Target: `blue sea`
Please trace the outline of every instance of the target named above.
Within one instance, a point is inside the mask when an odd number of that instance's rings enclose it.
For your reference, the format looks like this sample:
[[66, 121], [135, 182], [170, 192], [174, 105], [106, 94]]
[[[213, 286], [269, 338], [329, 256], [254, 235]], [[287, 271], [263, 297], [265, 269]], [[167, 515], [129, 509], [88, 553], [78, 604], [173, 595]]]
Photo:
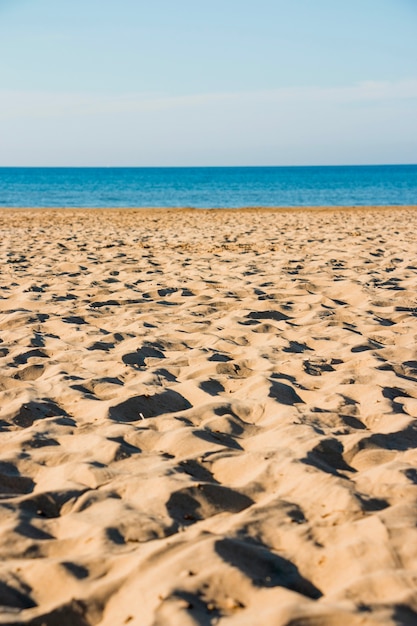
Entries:
[[199, 208], [265, 206], [285, 206], [292, 207], [311, 206], [394, 205], [417, 204], [417, 165], [386, 165], [382, 166], [316, 166], [294, 167], [206, 167], [122, 168], [0, 168], [0, 206], [15, 207], [192, 207]]

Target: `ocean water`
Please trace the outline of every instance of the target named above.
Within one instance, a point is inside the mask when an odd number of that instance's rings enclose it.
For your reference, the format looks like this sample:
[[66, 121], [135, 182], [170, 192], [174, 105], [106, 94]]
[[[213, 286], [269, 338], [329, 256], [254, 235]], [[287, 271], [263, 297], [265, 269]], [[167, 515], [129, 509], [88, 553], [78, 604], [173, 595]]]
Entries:
[[417, 204], [417, 165], [387, 165], [382, 166], [246, 167], [123, 168], [0, 168], [0, 206], [17, 207], [193, 207], [198, 208], [264, 206], [309, 206], [394, 205]]

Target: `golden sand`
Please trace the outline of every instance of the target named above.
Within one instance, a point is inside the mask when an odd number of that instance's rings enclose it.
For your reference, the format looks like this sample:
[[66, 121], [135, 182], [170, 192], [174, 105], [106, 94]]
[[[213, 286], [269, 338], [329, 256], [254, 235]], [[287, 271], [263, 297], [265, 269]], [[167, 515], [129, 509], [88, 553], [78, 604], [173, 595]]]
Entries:
[[0, 341], [0, 623], [57, 626], [212, 626], [401, 626], [417, 624], [417, 245], [417, 207], [340, 209], [154, 210], [1, 210]]

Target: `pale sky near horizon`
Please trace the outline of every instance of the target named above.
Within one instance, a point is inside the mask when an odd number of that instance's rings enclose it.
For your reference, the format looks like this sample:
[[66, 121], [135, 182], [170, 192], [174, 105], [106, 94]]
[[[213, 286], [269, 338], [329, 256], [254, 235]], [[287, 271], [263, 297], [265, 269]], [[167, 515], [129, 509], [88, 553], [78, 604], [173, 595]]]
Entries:
[[198, 0], [51, 0], [0, 0], [0, 166], [93, 166], [282, 165], [417, 163], [417, 0], [213, 0], [204, 3]]

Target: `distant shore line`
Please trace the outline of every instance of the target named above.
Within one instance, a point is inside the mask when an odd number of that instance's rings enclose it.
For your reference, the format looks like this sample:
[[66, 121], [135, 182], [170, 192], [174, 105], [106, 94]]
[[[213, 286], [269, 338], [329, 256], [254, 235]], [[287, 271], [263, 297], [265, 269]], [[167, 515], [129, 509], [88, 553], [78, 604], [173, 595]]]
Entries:
[[187, 211], [194, 212], [264, 212], [298, 212], [305, 211], [309, 212], [350, 211], [367, 211], [371, 210], [394, 211], [408, 209], [417, 210], [417, 204], [402, 204], [400, 205], [333, 205], [305, 206], [301, 205], [297, 206], [262, 206], [220, 207], [194, 207], [190, 206], [178, 207], [160, 207], [154, 206], [118, 207], [84, 207], [60, 206], [52, 207], [46, 206], [38, 207], [24, 206], [26, 207], [0, 206], [0, 212], [50, 211], [55, 212], [67, 211], [86, 212], [98, 211], [115, 212], [177, 212], [182, 213]]

